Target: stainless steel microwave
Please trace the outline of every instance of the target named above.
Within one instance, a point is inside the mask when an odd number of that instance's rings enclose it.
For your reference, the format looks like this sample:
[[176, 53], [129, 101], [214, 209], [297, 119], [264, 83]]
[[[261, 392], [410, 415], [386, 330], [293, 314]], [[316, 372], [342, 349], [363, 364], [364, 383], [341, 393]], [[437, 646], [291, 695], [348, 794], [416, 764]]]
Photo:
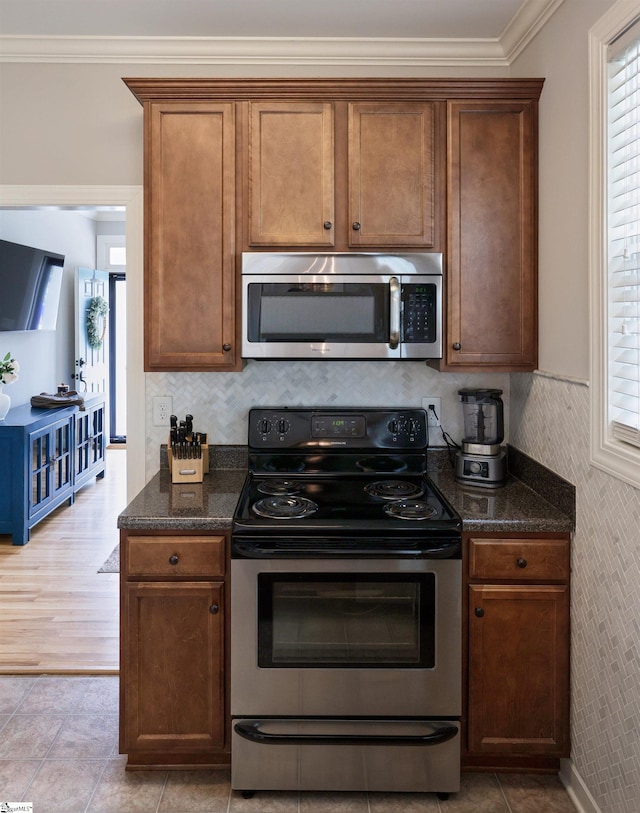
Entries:
[[242, 356], [251, 359], [371, 359], [420, 359], [441, 358], [442, 352], [442, 253], [385, 254], [345, 253], [292, 253], [248, 252], [242, 254]]

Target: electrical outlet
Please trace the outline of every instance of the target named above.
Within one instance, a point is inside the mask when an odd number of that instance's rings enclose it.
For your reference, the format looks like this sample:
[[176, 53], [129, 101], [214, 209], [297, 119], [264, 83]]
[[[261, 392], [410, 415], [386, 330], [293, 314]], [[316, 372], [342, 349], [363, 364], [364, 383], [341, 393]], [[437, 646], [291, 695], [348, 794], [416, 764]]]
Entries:
[[172, 397], [168, 396], [153, 396], [153, 426], [170, 426], [170, 416], [172, 413]]
[[422, 408], [426, 410], [427, 414], [428, 424], [429, 427], [436, 427], [441, 425], [442, 418], [441, 409], [441, 397], [422, 397]]

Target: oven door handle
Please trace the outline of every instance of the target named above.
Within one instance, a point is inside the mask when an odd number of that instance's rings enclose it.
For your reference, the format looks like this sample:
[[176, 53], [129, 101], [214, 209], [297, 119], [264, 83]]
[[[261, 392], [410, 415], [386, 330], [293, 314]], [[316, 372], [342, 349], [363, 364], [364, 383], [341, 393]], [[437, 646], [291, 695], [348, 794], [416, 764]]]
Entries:
[[389, 326], [390, 332], [388, 345], [390, 349], [395, 349], [398, 347], [400, 336], [401, 290], [399, 280], [392, 276], [389, 281], [390, 295], [390, 317]]
[[449, 725], [445, 726], [425, 735], [396, 735], [348, 734], [272, 734], [260, 730], [261, 721], [237, 722], [234, 726], [236, 733], [249, 741], [261, 744], [278, 745], [396, 745], [413, 746], [428, 746], [439, 745], [455, 737], [458, 733], [458, 727]]
[[273, 558], [335, 558], [387, 558], [438, 559], [459, 558], [461, 549], [461, 539], [454, 539], [439, 542], [430, 546], [402, 547], [389, 546], [385, 547], [369, 546], [352, 546], [344, 545], [332, 546], [329, 541], [316, 546], [295, 544], [276, 546], [267, 543], [232, 541], [232, 556], [240, 558], [268, 559]]

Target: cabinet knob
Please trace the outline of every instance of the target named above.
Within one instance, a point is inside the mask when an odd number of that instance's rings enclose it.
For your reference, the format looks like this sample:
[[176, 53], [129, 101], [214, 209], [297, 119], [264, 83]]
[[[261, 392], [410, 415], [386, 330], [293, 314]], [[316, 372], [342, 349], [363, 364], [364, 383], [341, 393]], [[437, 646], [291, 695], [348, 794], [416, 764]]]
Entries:
[[453, 344], [453, 349], [457, 351], [461, 350], [461, 346], [460, 342], [456, 342], [454, 343]]
[[209, 608], [209, 612], [214, 615], [218, 613], [219, 611], [219, 605], [215, 603], [213, 603]]
[[323, 225], [324, 229], [327, 230], [331, 230], [333, 225], [331, 221], [325, 221]]
[[359, 231], [361, 228], [361, 224], [358, 222], [354, 222], [352, 225], [352, 229], [355, 231]]
[[485, 613], [484, 609], [480, 607], [476, 608], [475, 609], [475, 616], [479, 618], [483, 617]]
[[172, 565], [177, 565], [179, 561], [179, 556], [175, 554], [174, 554], [170, 556], [168, 562]]
[[223, 346], [223, 351], [227, 352], [231, 350], [231, 344], [227, 343], [224, 343]]
[[521, 557], [519, 558], [518, 558], [516, 563], [518, 567], [523, 569], [526, 568], [528, 563], [526, 559], [525, 559]]

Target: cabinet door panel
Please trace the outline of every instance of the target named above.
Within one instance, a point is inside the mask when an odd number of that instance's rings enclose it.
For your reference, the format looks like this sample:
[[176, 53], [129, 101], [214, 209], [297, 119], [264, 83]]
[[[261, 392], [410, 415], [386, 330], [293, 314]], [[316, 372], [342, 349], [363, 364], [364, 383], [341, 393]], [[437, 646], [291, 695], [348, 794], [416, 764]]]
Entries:
[[329, 103], [264, 103], [250, 104], [249, 167], [249, 240], [252, 245], [307, 245], [330, 246], [334, 245], [334, 154], [333, 105]]
[[536, 151], [533, 104], [526, 102], [457, 102], [449, 102], [449, 261], [448, 320], [446, 361], [449, 366], [484, 365], [515, 370], [532, 370], [537, 364], [537, 281], [535, 183]]
[[569, 588], [565, 586], [490, 586], [469, 587], [469, 692], [468, 713], [469, 751], [473, 753], [534, 754], [566, 756], [568, 747], [567, 715], [569, 684]]
[[232, 104], [163, 104], [151, 104], [147, 114], [146, 183], [145, 344], [145, 370], [183, 370], [192, 371], [229, 368], [235, 363], [235, 260], [234, 255], [235, 223], [235, 139], [234, 108]]
[[132, 583], [125, 586], [124, 610], [127, 621], [123, 693], [125, 698], [124, 741], [125, 750], [201, 751], [224, 745], [223, 640], [224, 621], [223, 585], [219, 583], [186, 583]]
[[435, 154], [434, 149], [434, 105], [430, 103], [353, 103], [349, 107], [349, 241], [352, 246], [412, 246], [433, 247], [435, 238], [434, 211]]

